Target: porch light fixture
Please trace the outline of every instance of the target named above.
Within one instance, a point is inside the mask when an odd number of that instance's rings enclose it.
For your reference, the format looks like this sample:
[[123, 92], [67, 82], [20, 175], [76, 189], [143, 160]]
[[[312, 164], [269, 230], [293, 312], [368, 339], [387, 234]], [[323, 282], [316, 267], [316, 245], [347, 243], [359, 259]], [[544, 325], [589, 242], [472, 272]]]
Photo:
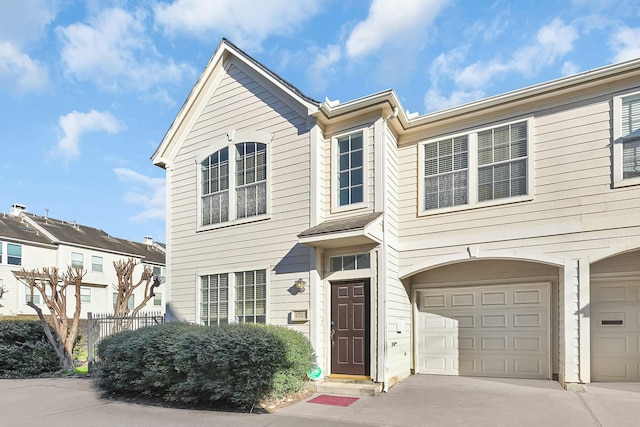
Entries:
[[298, 292], [304, 292], [305, 290], [306, 282], [301, 278], [294, 282], [296, 289], [297, 287]]

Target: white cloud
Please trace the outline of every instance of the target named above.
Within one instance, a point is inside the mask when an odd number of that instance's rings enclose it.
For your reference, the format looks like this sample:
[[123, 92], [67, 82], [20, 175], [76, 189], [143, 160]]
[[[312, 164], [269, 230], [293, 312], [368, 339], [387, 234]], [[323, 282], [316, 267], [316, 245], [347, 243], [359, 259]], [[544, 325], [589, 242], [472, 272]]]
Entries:
[[124, 201], [130, 204], [141, 206], [142, 210], [137, 214], [129, 219], [134, 222], [143, 222], [153, 220], [160, 220], [164, 221], [166, 216], [165, 209], [166, 193], [165, 178], [152, 178], [127, 168], [116, 168], [114, 171], [119, 180], [132, 184], [132, 189], [124, 195]]
[[328, 83], [328, 79], [335, 74], [333, 68], [336, 63], [341, 59], [342, 55], [340, 46], [336, 45], [330, 45], [316, 53], [313, 61], [307, 70], [307, 77], [310, 81], [315, 92], [325, 92]]
[[63, 135], [59, 140], [56, 147], [55, 154], [68, 159], [78, 156], [80, 151], [80, 139], [85, 133], [92, 132], [106, 132], [110, 134], [114, 134], [120, 131], [124, 127], [109, 113], [92, 110], [87, 113], [74, 111], [59, 118], [59, 126], [62, 131]]
[[450, 0], [406, 0], [400, 3], [395, 0], [373, 0], [371, 4], [367, 18], [355, 26], [346, 43], [346, 53], [348, 57], [353, 58], [366, 55], [386, 44], [397, 44], [399, 40], [404, 42], [425, 32], [429, 25]]
[[574, 63], [570, 61], [567, 61], [563, 63], [561, 70], [562, 75], [565, 76], [573, 75], [579, 72], [580, 68]]
[[211, 32], [221, 33], [246, 50], [258, 48], [263, 40], [272, 35], [288, 34], [294, 29], [300, 26], [318, 12], [322, 3], [320, 0], [263, 0], [259, 1], [251, 0], [219, 0], [211, 1], [189, 0], [177, 0], [170, 4], [160, 4], [155, 7], [155, 19], [157, 24], [163, 27], [170, 33], [182, 33], [193, 34], [203, 38], [209, 36]]
[[437, 111], [465, 104], [485, 97], [485, 92], [481, 90], [463, 91], [454, 91], [449, 96], [445, 96], [436, 89], [433, 88], [428, 90], [424, 98], [424, 103], [426, 112]]
[[609, 43], [614, 53], [614, 58], [615, 62], [620, 62], [637, 58], [640, 58], [640, 27], [633, 28], [627, 27], [621, 28], [612, 35]]
[[48, 71], [45, 65], [39, 62], [34, 60], [26, 54], [19, 51], [14, 45], [9, 42], [0, 42], [0, 86], [6, 86], [8, 90], [20, 92], [39, 91], [45, 88], [48, 83]]
[[57, 2], [45, 0], [23, 0], [17, 1], [5, 0], [0, 2], [0, 41], [9, 41], [16, 46], [21, 47], [25, 44], [36, 40], [44, 36], [46, 26], [50, 24], [56, 16], [57, 10]]
[[186, 74], [191, 75], [195, 73], [189, 65], [175, 63], [172, 59], [164, 60], [158, 52], [152, 40], [148, 37], [145, 25], [145, 14], [141, 11], [130, 13], [122, 9], [115, 8], [103, 10], [87, 23], [78, 23], [57, 29], [63, 44], [61, 56], [67, 74], [83, 81], [91, 81], [101, 88], [114, 91], [121, 90], [133, 90], [145, 92], [168, 83], [179, 83]]

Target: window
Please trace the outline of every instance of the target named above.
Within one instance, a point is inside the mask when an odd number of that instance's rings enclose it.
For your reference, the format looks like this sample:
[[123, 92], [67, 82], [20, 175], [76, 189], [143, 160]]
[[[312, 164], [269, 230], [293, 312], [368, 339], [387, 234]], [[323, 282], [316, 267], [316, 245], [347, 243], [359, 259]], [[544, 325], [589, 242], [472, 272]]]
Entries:
[[523, 195], [527, 195], [527, 130], [525, 122], [515, 124], [478, 132], [478, 201], [484, 201]]
[[364, 157], [363, 136], [363, 132], [359, 132], [338, 138], [337, 142], [338, 152], [337, 182], [338, 196], [338, 206], [346, 206], [364, 202]]
[[236, 320], [241, 323], [266, 323], [266, 270], [257, 270], [253, 271], [235, 273], [235, 278], [236, 282], [235, 287], [236, 296], [235, 311]]
[[640, 95], [635, 95], [622, 99], [621, 129], [622, 149], [623, 179], [640, 177]]
[[15, 244], [7, 244], [7, 263], [11, 265], [21, 265], [22, 257], [22, 246]]
[[483, 202], [499, 201], [503, 199], [531, 195], [531, 185], [529, 173], [529, 132], [530, 120], [527, 120], [426, 142], [421, 146], [420, 155], [422, 179], [420, 183], [422, 198], [420, 210], [426, 213], [433, 210], [463, 206]]
[[468, 187], [468, 145], [467, 136], [462, 136], [429, 143], [424, 145], [425, 191], [425, 209], [430, 209], [467, 204]]
[[354, 254], [348, 255], [334, 256], [330, 257], [330, 272], [333, 272], [349, 270], [366, 269], [370, 268], [370, 257], [369, 253], [363, 253], [359, 254]]
[[[135, 307], [135, 294], [132, 294], [129, 299], [128, 302], [128, 308], [129, 310], [133, 310]], [[118, 294], [119, 293], [115, 292], [113, 294], [113, 308], [115, 309], [116, 304], [117, 300]]]
[[205, 325], [212, 325], [217, 326], [229, 323], [229, 295], [228, 274], [216, 274], [201, 276], [201, 322]]
[[163, 294], [155, 292], [157, 293], [154, 293], [154, 297], [153, 302], [154, 306], [161, 306], [162, 304], [162, 295]]
[[3, 260], [3, 242], [0, 241], [0, 264], [2, 264]]
[[72, 251], [71, 256], [71, 266], [75, 268], [76, 267], [83, 268], [83, 254], [79, 253], [73, 253]]
[[91, 258], [92, 267], [92, 271], [95, 272], [103, 272], [103, 257], [93, 256]]
[[266, 323], [266, 270], [254, 270], [241, 272], [205, 275], [200, 277], [200, 319], [202, 324], [216, 326], [234, 322], [239, 323]]
[[[200, 164], [201, 174], [201, 225], [205, 226], [260, 215], [267, 213], [267, 145], [259, 142], [240, 142], [229, 147], [225, 147], [209, 156]], [[229, 151], [233, 152], [233, 162], [229, 158]]]
[[85, 287], [81, 287], [80, 290], [80, 296], [81, 302], [91, 302], [91, 288]]

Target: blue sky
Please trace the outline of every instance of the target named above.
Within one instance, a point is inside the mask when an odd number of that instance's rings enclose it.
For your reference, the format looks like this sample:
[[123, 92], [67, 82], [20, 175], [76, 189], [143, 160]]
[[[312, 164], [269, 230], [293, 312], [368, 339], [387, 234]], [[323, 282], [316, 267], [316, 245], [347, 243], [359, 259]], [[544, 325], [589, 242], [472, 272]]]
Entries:
[[313, 98], [346, 101], [393, 87], [407, 110], [423, 114], [640, 56], [640, 0], [500, 0], [496, 1], [430, 0], [177, 0], [173, 1], [45, 0], [0, 0], [0, 201], [0, 211], [8, 212], [11, 203], [23, 203], [34, 213], [71, 221], [100, 228], [115, 236], [139, 241], [147, 234], [159, 241], [165, 240], [165, 204], [164, 171], [152, 165], [149, 159], [223, 36]]

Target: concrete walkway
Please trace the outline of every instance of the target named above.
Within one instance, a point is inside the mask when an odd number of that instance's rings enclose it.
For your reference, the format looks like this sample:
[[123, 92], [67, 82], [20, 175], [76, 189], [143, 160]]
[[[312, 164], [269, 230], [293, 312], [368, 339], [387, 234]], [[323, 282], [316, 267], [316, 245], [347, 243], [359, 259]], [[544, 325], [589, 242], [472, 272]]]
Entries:
[[587, 393], [576, 393], [563, 390], [556, 381], [490, 379], [418, 375], [411, 377], [393, 387], [389, 392], [378, 397], [361, 397], [348, 407], [329, 406], [302, 401], [281, 410], [275, 414], [247, 414], [173, 409], [124, 403], [101, 398], [88, 379], [54, 379], [0, 380], [0, 424], [4, 426], [134, 426], [272, 426], [276, 427], [325, 426], [539, 426], [593, 426], [616, 427], [640, 425], [640, 383], [601, 384], [589, 385]]

